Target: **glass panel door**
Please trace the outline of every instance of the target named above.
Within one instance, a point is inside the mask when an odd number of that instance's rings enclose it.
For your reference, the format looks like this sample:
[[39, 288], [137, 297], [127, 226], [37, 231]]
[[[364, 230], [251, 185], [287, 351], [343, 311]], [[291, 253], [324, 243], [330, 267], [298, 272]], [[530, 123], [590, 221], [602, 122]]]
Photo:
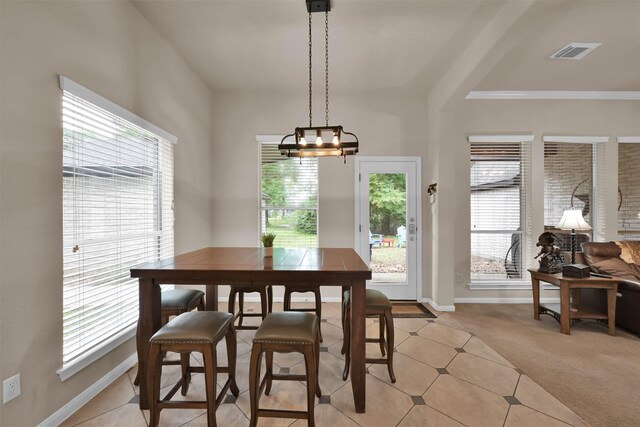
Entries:
[[382, 291], [392, 299], [416, 300], [418, 295], [417, 290], [417, 245], [418, 231], [417, 160], [365, 158], [359, 158], [356, 166], [358, 183], [357, 192], [357, 251], [372, 270], [372, 279], [367, 286]]

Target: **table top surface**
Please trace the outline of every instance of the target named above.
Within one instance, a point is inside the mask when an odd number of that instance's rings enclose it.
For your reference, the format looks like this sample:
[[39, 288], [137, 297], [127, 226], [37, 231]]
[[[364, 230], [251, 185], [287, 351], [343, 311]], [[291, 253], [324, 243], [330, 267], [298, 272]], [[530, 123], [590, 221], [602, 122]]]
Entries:
[[194, 272], [224, 273], [239, 272], [264, 274], [290, 272], [331, 273], [335, 275], [343, 275], [353, 279], [371, 279], [371, 271], [353, 248], [273, 248], [273, 257], [265, 257], [264, 248], [232, 247], [208, 247], [152, 263], [141, 264], [131, 269], [131, 277], [154, 277], [161, 272], [185, 273]]
[[555, 274], [540, 272], [534, 269], [528, 269], [532, 276], [538, 279], [554, 284], [561, 281], [568, 282], [577, 282], [612, 283], [617, 283], [621, 281], [619, 279], [606, 277], [594, 276], [593, 275], [588, 277], [580, 278], [565, 276], [562, 275], [562, 273], [555, 273]]

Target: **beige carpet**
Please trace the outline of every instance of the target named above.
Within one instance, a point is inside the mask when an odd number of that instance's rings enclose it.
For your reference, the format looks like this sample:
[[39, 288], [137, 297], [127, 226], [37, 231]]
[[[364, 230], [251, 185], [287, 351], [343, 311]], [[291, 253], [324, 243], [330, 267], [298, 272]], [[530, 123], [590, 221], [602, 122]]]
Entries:
[[609, 336], [605, 327], [591, 323], [574, 325], [569, 336], [559, 333], [559, 323], [549, 316], [541, 316], [541, 321], [534, 321], [531, 304], [456, 304], [456, 311], [450, 315], [509, 360], [593, 426], [640, 426], [640, 338], [618, 330], [618, 336]]

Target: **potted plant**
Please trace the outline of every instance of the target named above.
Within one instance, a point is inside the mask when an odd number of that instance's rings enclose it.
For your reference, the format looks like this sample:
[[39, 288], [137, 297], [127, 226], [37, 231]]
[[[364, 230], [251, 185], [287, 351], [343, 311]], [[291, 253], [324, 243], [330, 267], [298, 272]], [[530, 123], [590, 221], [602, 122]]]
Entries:
[[261, 239], [264, 249], [264, 256], [267, 257], [272, 257], [273, 255], [273, 243], [276, 236], [274, 233], [264, 233], [261, 235]]

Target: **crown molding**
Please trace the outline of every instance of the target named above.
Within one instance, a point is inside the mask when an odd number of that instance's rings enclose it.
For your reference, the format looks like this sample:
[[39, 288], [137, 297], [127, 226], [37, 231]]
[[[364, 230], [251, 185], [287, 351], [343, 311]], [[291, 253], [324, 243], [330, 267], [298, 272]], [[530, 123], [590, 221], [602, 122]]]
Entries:
[[617, 137], [617, 142], [620, 143], [640, 143], [640, 136], [619, 136], [621, 137]]
[[470, 91], [465, 99], [498, 100], [615, 100], [636, 101], [640, 101], [640, 91]]

